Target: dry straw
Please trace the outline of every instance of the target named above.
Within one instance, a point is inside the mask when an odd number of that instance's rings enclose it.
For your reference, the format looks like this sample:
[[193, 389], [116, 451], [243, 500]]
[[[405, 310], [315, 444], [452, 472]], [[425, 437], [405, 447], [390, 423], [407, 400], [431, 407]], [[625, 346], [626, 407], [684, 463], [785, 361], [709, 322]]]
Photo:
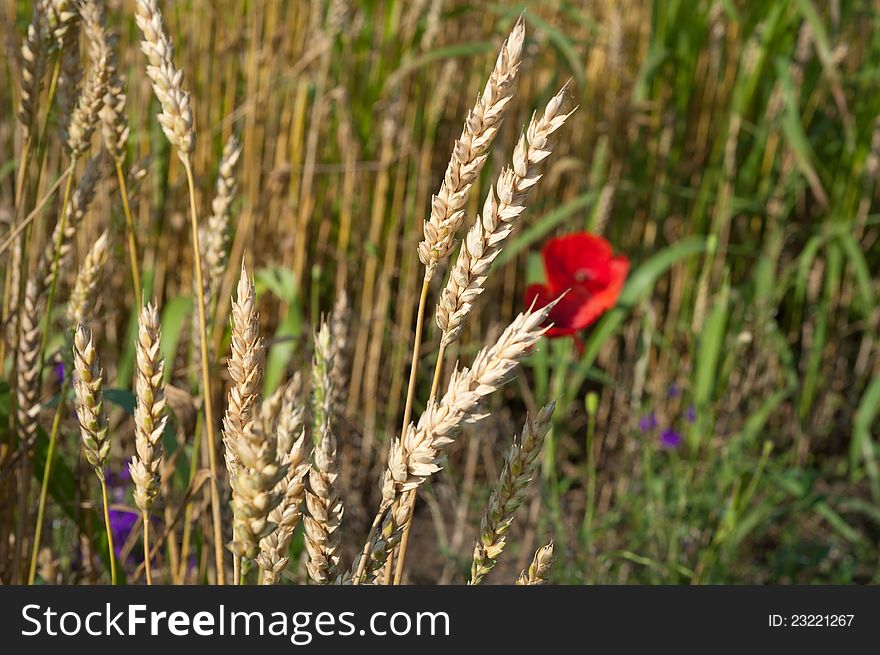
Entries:
[[554, 559], [554, 546], [552, 540], [550, 543], [538, 549], [535, 554], [533, 560], [528, 569], [522, 571], [515, 584], [518, 585], [541, 585], [546, 584]]
[[306, 500], [307, 513], [304, 517], [305, 543], [308, 554], [307, 569], [312, 580], [319, 584], [334, 583], [339, 573], [340, 551], [340, 526], [343, 514], [343, 504], [337, 490], [338, 468], [335, 438], [331, 428], [333, 391], [330, 373], [333, 365], [330, 327], [323, 321], [315, 339], [315, 349], [312, 367], [312, 438], [314, 442], [313, 462], [309, 473]]
[[418, 246], [420, 260], [427, 270], [427, 277], [431, 276], [439, 261], [446, 257], [454, 245], [454, 237], [465, 216], [465, 206], [469, 192], [488, 156], [490, 146], [500, 127], [505, 110], [513, 95], [515, 82], [521, 59], [525, 34], [524, 19], [520, 17], [501, 49], [492, 72], [483, 91], [468, 114], [460, 138], [456, 141], [439, 192], [433, 197], [430, 217], [424, 224], [424, 239]]
[[537, 469], [537, 458], [541, 451], [545, 437], [551, 426], [551, 419], [556, 404], [552, 402], [540, 410], [534, 419], [527, 419], [519, 443], [514, 443], [506, 457], [500, 478], [491, 496], [480, 526], [480, 534], [475, 544], [470, 584], [475, 585], [480, 583], [493, 567], [506, 545], [507, 534], [517, 511], [525, 498], [527, 486], [532, 479]]

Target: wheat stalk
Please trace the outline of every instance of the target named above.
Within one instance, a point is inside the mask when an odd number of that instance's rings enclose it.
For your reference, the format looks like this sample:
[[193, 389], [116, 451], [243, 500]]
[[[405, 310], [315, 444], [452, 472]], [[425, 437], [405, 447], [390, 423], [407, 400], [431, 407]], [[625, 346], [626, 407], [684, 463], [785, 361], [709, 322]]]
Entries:
[[305, 497], [307, 513], [303, 518], [305, 529], [305, 543], [308, 554], [307, 570], [312, 579], [319, 584], [333, 583], [339, 574], [340, 550], [340, 526], [343, 514], [343, 505], [337, 489], [338, 467], [336, 456], [336, 441], [331, 428], [333, 391], [330, 373], [333, 364], [332, 357], [331, 333], [327, 323], [323, 321], [315, 338], [314, 357], [312, 367], [312, 436], [314, 443], [313, 461], [309, 474]]
[[537, 458], [541, 451], [545, 437], [551, 426], [551, 419], [556, 403], [551, 402], [540, 410], [534, 419], [527, 419], [519, 443], [514, 443], [507, 454], [500, 478], [493, 491], [481, 522], [480, 534], [475, 543], [470, 584], [478, 585], [495, 565], [498, 558], [506, 545], [507, 534], [516, 512], [524, 500], [527, 487], [537, 470]]
[[457, 339], [462, 329], [464, 320], [478, 295], [482, 293], [490, 267], [516, 226], [525, 208], [525, 202], [531, 189], [541, 179], [540, 166], [551, 153], [554, 135], [572, 113], [564, 113], [567, 84], [550, 101], [541, 116], [533, 115], [525, 135], [521, 136], [514, 150], [512, 166], [502, 171], [497, 182], [497, 190], [490, 189], [483, 207], [482, 217], [478, 217], [468, 232], [437, 306], [436, 321], [443, 333], [440, 345], [445, 348]]
[[344, 393], [348, 385], [348, 353], [350, 309], [347, 294], [343, 291], [337, 295], [331, 317], [330, 327], [332, 351], [332, 365], [330, 370], [331, 390], [330, 404], [334, 418], [338, 418], [343, 414], [345, 402]]
[[287, 554], [294, 531], [300, 522], [305, 491], [305, 477], [310, 469], [307, 454], [307, 438], [304, 426], [305, 411], [301, 402], [302, 384], [300, 376], [296, 374], [283, 388], [281, 403], [274, 426], [280, 459], [287, 468], [287, 473], [278, 486], [283, 496], [281, 502], [270, 514], [269, 519], [277, 525], [277, 529], [261, 541], [257, 563], [263, 573], [263, 585], [276, 584], [289, 561]]
[[77, 274], [67, 307], [67, 324], [73, 328], [81, 323], [86, 323], [86, 316], [94, 302], [96, 290], [108, 256], [109, 236], [109, 231], [104, 231], [95, 242], [87, 254]]
[[173, 44], [165, 32], [162, 14], [159, 8], [157, 0], [137, 0], [135, 12], [135, 21], [145, 37], [140, 46], [149, 61], [146, 71], [151, 80], [154, 91], [162, 110], [158, 117], [162, 129], [170, 143], [178, 148], [180, 157], [188, 161], [194, 149], [195, 136], [189, 92], [183, 90], [183, 71], [176, 67], [173, 60], [174, 52]]
[[245, 438], [245, 432], [254, 419], [259, 402], [263, 368], [264, 350], [263, 340], [259, 335], [259, 319], [256, 309], [256, 295], [254, 286], [243, 263], [237, 290], [237, 300], [233, 301], [231, 315], [232, 328], [231, 337], [231, 355], [228, 361], [228, 369], [232, 384], [229, 391], [227, 407], [223, 422], [223, 437], [227, 470], [231, 481], [236, 477], [239, 467], [237, 452], [239, 442]]
[[388, 505], [403, 492], [417, 488], [431, 475], [440, 469], [443, 448], [453, 440], [464, 424], [478, 421], [485, 416], [478, 411], [481, 400], [496, 390], [507, 380], [517, 364], [531, 349], [547, 328], [543, 326], [554, 303], [538, 309], [531, 309], [517, 316], [504, 331], [495, 344], [480, 351], [470, 368], [453, 371], [447, 391], [439, 403], [431, 400], [416, 424], [411, 424], [402, 438], [393, 443], [383, 482], [383, 504]]
[[541, 585], [546, 584], [554, 559], [554, 545], [552, 541], [550, 543], [538, 549], [535, 554], [532, 562], [528, 569], [522, 571], [515, 584], [518, 585]]
[[433, 197], [430, 217], [424, 224], [424, 238], [418, 247], [419, 258], [427, 270], [426, 275], [430, 277], [440, 260], [447, 256], [454, 244], [454, 237], [464, 218], [466, 201], [470, 190], [488, 156], [489, 148], [500, 127], [505, 110], [513, 95], [515, 81], [521, 60], [525, 33], [524, 19], [520, 17], [501, 49], [492, 72], [482, 93], [468, 114], [461, 135], [454, 145], [452, 154], [438, 193]]
[[138, 341], [136, 350], [137, 364], [136, 378], [135, 443], [136, 453], [128, 467], [135, 486], [134, 501], [142, 513], [144, 533], [143, 539], [146, 577], [148, 584], [152, 584], [149, 541], [150, 527], [150, 512], [160, 489], [163, 448], [162, 441], [167, 419], [164, 391], [164, 363], [161, 353], [161, 338], [159, 313], [155, 305], [151, 303], [142, 308], [139, 319]]

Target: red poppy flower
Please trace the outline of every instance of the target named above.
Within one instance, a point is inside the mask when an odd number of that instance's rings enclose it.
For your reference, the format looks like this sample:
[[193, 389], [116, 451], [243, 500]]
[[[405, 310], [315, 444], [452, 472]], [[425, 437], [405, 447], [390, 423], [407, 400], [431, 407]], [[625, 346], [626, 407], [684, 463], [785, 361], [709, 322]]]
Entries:
[[601, 315], [615, 305], [622, 289], [629, 267], [629, 260], [623, 255], [614, 256], [611, 245], [603, 238], [588, 232], [579, 232], [551, 239], [542, 250], [546, 275], [546, 284], [532, 284], [525, 290], [525, 305], [542, 307], [565, 294], [550, 312], [549, 320], [554, 325], [546, 334], [551, 337], [571, 335], [595, 322]]

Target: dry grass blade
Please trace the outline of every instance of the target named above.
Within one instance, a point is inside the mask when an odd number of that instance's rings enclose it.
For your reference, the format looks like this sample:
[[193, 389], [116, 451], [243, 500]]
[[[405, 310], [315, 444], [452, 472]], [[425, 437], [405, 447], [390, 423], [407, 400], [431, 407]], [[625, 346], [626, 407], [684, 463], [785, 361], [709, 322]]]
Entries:
[[554, 546], [552, 540], [550, 543], [538, 549], [535, 554], [532, 562], [527, 570], [522, 571], [515, 584], [518, 585], [541, 585], [546, 584], [554, 559]]
[[84, 259], [76, 278], [67, 307], [67, 323], [72, 328], [87, 321], [87, 316], [92, 313], [97, 288], [108, 256], [109, 236], [109, 231], [105, 231], [95, 242]]
[[424, 223], [424, 240], [419, 244], [418, 251], [421, 262], [426, 266], [428, 278], [432, 274], [438, 262], [448, 255], [454, 244], [454, 237], [464, 217], [466, 201], [470, 190], [488, 156], [489, 148], [500, 127], [505, 110], [513, 95], [515, 82], [521, 60], [525, 33], [524, 20], [520, 17], [501, 49], [492, 72], [481, 95], [468, 115], [460, 137], [456, 142], [439, 191], [432, 199], [431, 216]]
[[343, 514], [343, 505], [337, 489], [338, 467], [336, 452], [336, 441], [331, 428], [332, 412], [332, 384], [330, 373], [333, 364], [332, 357], [331, 333], [327, 324], [323, 322], [315, 338], [314, 358], [312, 368], [312, 419], [314, 448], [313, 461], [309, 474], [306, 496], [307, 513], [304, 518], [306, 548], [308, 555], [307, 569], [312, 580], [320, 584], [334, 583], [339, 574], [340, 550], [340, 526]]
[[443, 333], [441, 345], [445, 347], [457, 339], [463, 327], [463, 322], [477, 296], [482, 293], [490, 267], [517, 225], [525, 207], [525, 202], [531, 189], [541, 179], [540, 168], [552, 151], [554, 136], [571, 114], [564, 111], [567, 84], [550, 101], [541, 116], [533, 115], [525, 135], [521, 136], [514, 151], [512, 165], [501, 172], [495, 190], [490, 189], [483, 207], [482, 217], [478, 217], [468, 232], [437, 306], [436, 320]]
[[492, 493], [481, 523], [479, 536], [475, 544], [471, 572], [470, 585], [478, 585], [495, 565], [498, 558], [506, 545], [507, 534], [516, 512], [524, 500], [527, 487], [536, 472], [537, 458], [541, 451], [545, 437], [551, 426], [551, 419], [556, 404], [552, 402], [540, 410], [534, 419], [527, 419], [519, 443], [514, 443], [507, 455], [499, 481]]
[[259, 319], [256, 309], [256, 295], [253, 283], [248, 276], [246, 268], [242, 265], [236, 299], [232, 304], [231, 356], [228, 361], [228, 368], [232, 384], [228, 396], [228, 403], [223, 423], [223, 436], [226, 464], [230, 479], [234, 479], [239, 469], [238, 444], [245, 439], [245, 432], [255, 417], [255, 412], [259, 404], [264, 355], [264, 343], [259, 334]]
[[139, 509], [146, 514], [150, 511], [159, 492], [163, 451], [162, 440], [167, 418], [163, 376], [164, 372], [164, 362], [161, 354], [159, 313], [155, 305], [151, 303], [143, 307], [139, 318], [137, 349], [135, 428], [135, 442], [136, 454], [128, 467], [135, 487], [134, 500]]

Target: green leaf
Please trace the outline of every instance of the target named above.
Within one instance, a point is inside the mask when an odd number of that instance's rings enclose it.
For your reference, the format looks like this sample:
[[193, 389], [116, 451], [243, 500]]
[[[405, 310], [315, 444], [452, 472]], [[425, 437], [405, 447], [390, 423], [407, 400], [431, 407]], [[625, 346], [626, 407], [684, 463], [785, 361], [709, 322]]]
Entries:
[[[166, 362], [173, 362], [179, 346], [183, 328], [188, 318], [192, 318], [197, 322], [198, 318], [192, 316], [194, 304], [190, 297], [178, 296], [166, 303], [162, 311], [161, 322], [161, 353]], [[165, 368], [164, 374], [165, 382], [169, 381], [174, 367], [169, 364]]]

